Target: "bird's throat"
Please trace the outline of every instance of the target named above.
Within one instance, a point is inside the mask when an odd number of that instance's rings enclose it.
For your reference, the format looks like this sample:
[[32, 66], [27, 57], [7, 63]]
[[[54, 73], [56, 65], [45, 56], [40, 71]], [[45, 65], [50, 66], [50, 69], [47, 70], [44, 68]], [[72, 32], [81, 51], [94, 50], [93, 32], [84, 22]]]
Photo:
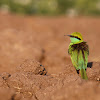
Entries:
[[82, 42], [84, 42], [76, 38], [72, 38], [71, 36], [70, 41], [71, 39], [71, 44], [77, 44]]

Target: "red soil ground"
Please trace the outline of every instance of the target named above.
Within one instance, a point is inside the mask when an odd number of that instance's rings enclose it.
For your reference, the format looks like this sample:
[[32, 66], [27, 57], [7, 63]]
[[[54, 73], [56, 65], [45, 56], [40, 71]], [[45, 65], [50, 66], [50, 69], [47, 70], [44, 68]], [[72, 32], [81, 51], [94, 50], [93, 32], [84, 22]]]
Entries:
[[[72, 18], [64, 17], [47, 17], [25, 16], [21, 16], [9, 14], [4, 14], [0, 13], [0, 100], [100, 100], [100, 20], [99, 18], [81, 17]], [[64, 37], [64, 35], [69, 34], [76, 31], [81, 32], [84, 38], [84, 41], [87, 41], [90, 50], [89, 61], [90, 63], [88, 64], [87, 73], [89, 80], [87, 81], [81, 79], [79, 75], [78, 76], [71, 62], [70, 57], [67, 52], [70, 41], [68, 37]]]

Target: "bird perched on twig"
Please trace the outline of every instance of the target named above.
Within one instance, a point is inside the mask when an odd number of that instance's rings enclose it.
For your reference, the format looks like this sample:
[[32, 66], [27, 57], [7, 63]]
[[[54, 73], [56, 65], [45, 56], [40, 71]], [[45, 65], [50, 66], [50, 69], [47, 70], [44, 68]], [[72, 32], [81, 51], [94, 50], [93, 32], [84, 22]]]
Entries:
[[89, 50], [89, 48], [85, 41], [83, 41], [83, 38], [81, 34], [82, 33], [76, 32], [75, 32], [70, 35], [66, 35], [70, 37], [71, 42], [69, 46], [68, 52], [71, 56], [72, 63], [74, 67], [75, 67], [78, 74], [79, 74], [79, 70], [80, 70], [81, 78], [87, 80], [88, 80], [88, 78], [86, 72], [88, 60]]

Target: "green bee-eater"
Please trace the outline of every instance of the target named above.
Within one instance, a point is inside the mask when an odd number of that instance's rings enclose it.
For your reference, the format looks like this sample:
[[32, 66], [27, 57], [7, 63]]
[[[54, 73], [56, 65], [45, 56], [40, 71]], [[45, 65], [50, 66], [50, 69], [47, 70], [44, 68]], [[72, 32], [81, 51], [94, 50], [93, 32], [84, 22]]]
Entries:
[[71, 56], [72, 63], [74, 67], [75, 67], [78, 74], [79, 74], [79, 69], [80, 71], [80, 72], [82, 79], [88, 80], [88, 78], [86, 72], [88, 60], [89, 50], [88, 45], [86, 43], [85, 41], [84, 43], [81, 33], [77, 32], [72, 33], [71, 35], [67, 35], [70, 37], [71, 42], [69, 46], [68, 52]]

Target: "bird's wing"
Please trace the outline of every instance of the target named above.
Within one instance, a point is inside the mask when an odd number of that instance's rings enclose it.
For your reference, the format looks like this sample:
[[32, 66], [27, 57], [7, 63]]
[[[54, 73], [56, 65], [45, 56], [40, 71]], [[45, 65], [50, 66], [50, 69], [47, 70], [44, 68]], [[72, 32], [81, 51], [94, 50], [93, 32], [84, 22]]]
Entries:
[[73, 52], [72, 50], [71, 59], [74, 66], [77, 70], [82, 69], [82, 68], [85, 69], [87, 68], [88, 59], [88, 55], [87, 51], [81, 51], [83, 50], [77, 51], [79, 50], [74, 50]]
[[[68, 51], [68, 52], [71, 56], [71, 59], [74, 67], [78, 70], [82, 68], [87, 69], [85, 68], [87, 68], [88, 59], [89, 51], [88, 45], [84, 42], [84, 45], [82, 42], [82, 46], [81, 44], [82, 48], [76, 48], [76, 45], [72, 45], [74, 46], [70, 45]], [[82, 67], [82, 66], [83, 66], [84, 67]]]
[[72, 55], [71, 56], [72, 63], [74, 67], [78, 70], [78, 51], [74, 49], [75, 48], [71, 45], [69, 45], [68, 54]]
[[71, 58], [73, 66], [77, 69], [75, 70], [79, 70], [78, 65], [78, 52], [79, 51], [76, 50], [72, 51]]
[[89, 46], [86, 44], [84, 45], [85, 47], [84, 51], [83, 49], [84, 55], [84, 65], [87, 69], [88, 58], [89, 52]]

